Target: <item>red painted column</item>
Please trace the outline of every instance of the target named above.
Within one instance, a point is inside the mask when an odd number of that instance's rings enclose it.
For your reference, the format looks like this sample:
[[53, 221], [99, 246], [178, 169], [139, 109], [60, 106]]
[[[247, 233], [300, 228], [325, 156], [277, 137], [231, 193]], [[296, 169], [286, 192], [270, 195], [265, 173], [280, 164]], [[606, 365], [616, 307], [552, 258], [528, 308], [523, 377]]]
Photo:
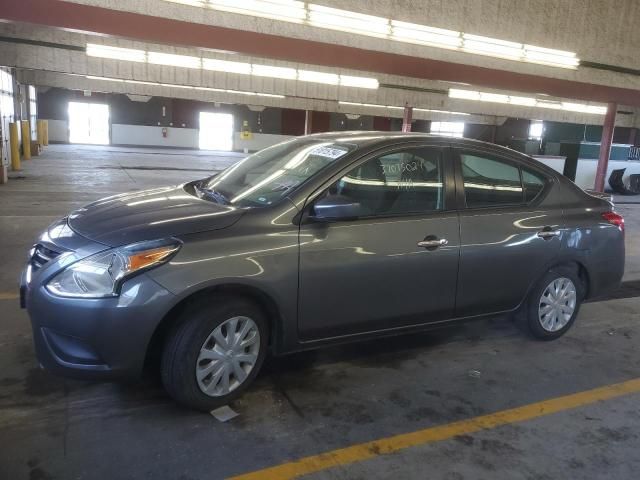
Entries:
[[406, 104], [404, 110], [403, 120], [402, 131], [406, 133], [411, 132], [412, 117], [413, 109], [413, 108]]
[[611, 149], [613, 139], [617, 109], [617, 103], [609, 102], [607, 111], [604, 122], [600, 151], [596, 174], [594, 189], [599, 192], [603, 192], [604, 190], [605, 181]]
[[305, 112], [305, 124], [304, 135], [308, 135], [312, 133], [312, 121], [313, 111], [307, 110]]

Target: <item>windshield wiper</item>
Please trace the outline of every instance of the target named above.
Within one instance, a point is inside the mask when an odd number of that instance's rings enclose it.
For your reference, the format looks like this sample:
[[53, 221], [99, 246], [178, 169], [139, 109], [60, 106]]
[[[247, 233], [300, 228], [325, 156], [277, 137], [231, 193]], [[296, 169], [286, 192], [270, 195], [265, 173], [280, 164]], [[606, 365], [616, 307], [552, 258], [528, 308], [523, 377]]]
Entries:
[[215, 189], [203, 188], [196, 185], [195, 188], [198, 195], [201, 198], [205, 197], [214, 201], [217, 203], [224, 205], [229, 205], [230, 203], [229, 199], [221, 192]]

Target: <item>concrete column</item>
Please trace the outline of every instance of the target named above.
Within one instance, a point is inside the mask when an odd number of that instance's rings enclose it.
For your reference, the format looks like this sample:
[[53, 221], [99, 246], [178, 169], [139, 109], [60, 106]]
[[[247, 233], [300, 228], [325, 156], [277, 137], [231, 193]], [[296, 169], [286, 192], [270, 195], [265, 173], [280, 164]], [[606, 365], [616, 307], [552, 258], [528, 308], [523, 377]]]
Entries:
[[631, 128], [630, 130], [629, 139], [628, 143], [633, 146], [637, 145], [636, 144], [637, 134], [638, 129], [634, 128]]
[[12, 170], [16, 171], [21, 169], [20, 155], [19, 146], [19, 141], [18, 125], [15, 121], [9, 124], [10, 151]]
[[30, 122], [27, 120], [22, 120], [21, 123], [22, 133], [21, 138], [22, 136], [23, 157], [26, 161], [31, 159], [31, 139]]
[[307, 110], [305, 112], [305, 124], [304, 135], [308, 135], [312, 133], [312, 117], [313, 111]]
[[411, 132], [412, 117], [413, 109], [412, 107], [407, 104], [406, 103], [404, 110], [402, 129], [403, 130], [401, 131], [406, 133]]
[[607, 111], [604, 122], [600, 151], [596, 174], [594, 189], [599, 192], [603, 192], [605, 183], [609, 159], [610, 155], [614, 132], [617, 109], [617, 103], [609, 102]]

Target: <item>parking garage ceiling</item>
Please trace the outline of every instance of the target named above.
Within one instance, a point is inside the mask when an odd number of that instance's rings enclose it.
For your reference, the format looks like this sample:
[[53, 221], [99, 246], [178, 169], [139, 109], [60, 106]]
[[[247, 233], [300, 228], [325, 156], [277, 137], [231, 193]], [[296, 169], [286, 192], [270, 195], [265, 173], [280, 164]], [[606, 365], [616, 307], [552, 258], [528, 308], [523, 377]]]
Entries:
[[[467, 2], [450, 9], [441, 2], [394, 2], [393, 9], [385, 2], [374, 2], [364, 18], [356, 2], [327, 2], [323, 5], [288, 2], [302, 9], [298, 12], [273, 8], [273, 0], [252, 2], [252, 9], [241, 8], [244, 2], [175, 0], [111, 1], [107, 10], [94, 1], [25, 0], [19, 4], [0, 0], [0, 17], [13, 22], [0, 27], [10, 65], [26, 70], [22, 74], [37, 84], [55, 86], [65, 82], [81, 89], [150, 95], [169, 94], [173, 96], [244, 103], [358, 113], [384, 112], [389, 116], [399, 116], [405, 103], [422, 109], [417, 118], [440, 118], [462, 113], [498, 117], [514, 116], [586, 123], [601, 123], [606, 101], [620, 104], [618, 124], [632, 126], [639, 123], [635, 108], [640, 106], [640, 75], [634, 70], [633, 41], [639, 34], [623, 20], [640, 8], [632, 1], [622, 1], [616, 9], [599, 9], [606, 14], [593, 18], [586, 2], [545, 2], [534, 5], [495, 1]], [[526, 17], [533, 25], [523, 34], [518, 27]], [[105, 48], [124, 49], [117, 55], [104, 54]], [[569, 34], [568, 18], [581, 27]], [[552, 10], [562, 4], [563, 15], [553, 16]], [[497, 122], [488, 118], [474, 118], [481, 123]], [[269, 14], [255, 6], [265, 4]], [[368, 32], [357, 26], [372, 25]], [[135, 59], [136, 52], [142, 52], [143, 59]], [[164, 58], [164, 64], [151, 58]]]

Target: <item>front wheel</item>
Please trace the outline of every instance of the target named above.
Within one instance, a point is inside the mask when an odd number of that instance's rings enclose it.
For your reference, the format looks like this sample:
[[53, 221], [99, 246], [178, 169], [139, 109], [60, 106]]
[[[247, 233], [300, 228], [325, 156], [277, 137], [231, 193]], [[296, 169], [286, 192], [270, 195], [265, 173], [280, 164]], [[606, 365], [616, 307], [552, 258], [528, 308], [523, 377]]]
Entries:
[[570, 329], [578, 314], [581, 303], [584, 296], [584, 288], [580, 279], [572, 269], [561, 267], [548, 271], [529, 295], [527, 310], [527, 328], [534, 337], [544, 340], [552, 340], [560, 337]]
[[168, 336], [163, 353], [161, 371], [164, 387], [173, 398], [183, 405], [200, 410], [209, 411], [226, 404], [239, 396], [249, 385], [257, 375], [266, 355], [268, 336], [267, 320], [261, 310], [251, 302], [241, 298], [222, 296], [215, 300], [196, 302], [185, 309], [177, 320], [176, 325]]

